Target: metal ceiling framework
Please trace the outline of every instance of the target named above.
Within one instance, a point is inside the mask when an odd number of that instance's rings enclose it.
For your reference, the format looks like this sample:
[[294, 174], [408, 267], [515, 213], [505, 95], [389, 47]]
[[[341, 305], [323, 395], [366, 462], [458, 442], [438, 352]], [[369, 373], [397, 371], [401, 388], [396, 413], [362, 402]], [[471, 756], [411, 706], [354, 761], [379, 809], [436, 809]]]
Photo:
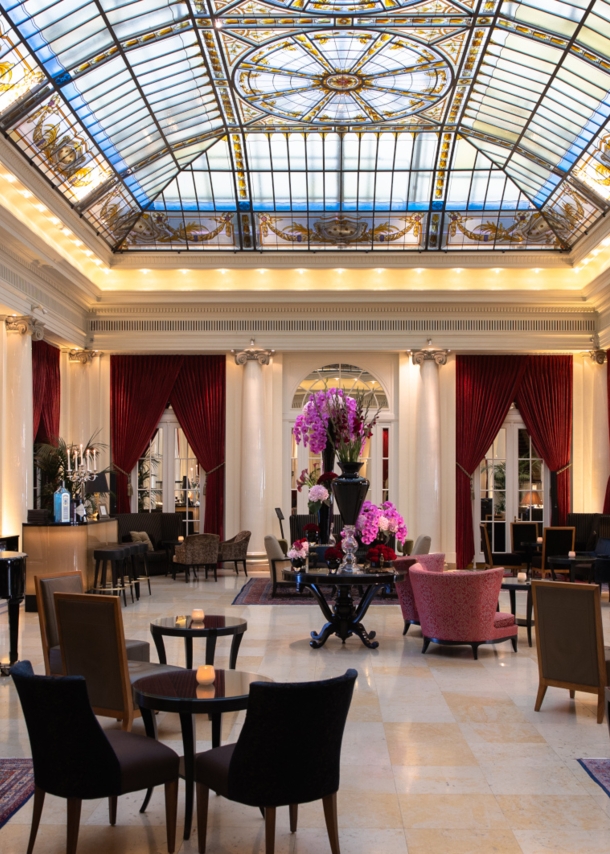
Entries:
[[610, 0], [599, 0], [264, 0], [0, 0], [0, 128], [116, 252], [144, 250], [304, 251], [337, 250], [568, 250], [608, 210], [610, 199]]

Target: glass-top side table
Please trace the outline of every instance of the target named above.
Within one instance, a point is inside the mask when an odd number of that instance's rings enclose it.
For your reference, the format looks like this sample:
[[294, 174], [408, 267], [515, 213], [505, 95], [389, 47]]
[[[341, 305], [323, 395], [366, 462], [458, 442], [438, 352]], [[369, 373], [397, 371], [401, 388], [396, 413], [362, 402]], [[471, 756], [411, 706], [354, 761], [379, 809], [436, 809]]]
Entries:
[[247, 621], [240, 618], [213, 614], [206, 614], [203, 621], [195, 621], [189, 616], [164, 617], [150, 623], [150, 629], [157, 651], [160, 663], [167, 664], [167, 658], [163, 636], [184, 637], [186, 664], [188, 670], [193, 668], [193, 639], [199, 637], [206, 638], [206, 649], [205, 664], [214, 664], [217, 637], [232, 636], [229, 664], [229, 669], [235, 670], [237, 658], [243, 635], [247, 629]]

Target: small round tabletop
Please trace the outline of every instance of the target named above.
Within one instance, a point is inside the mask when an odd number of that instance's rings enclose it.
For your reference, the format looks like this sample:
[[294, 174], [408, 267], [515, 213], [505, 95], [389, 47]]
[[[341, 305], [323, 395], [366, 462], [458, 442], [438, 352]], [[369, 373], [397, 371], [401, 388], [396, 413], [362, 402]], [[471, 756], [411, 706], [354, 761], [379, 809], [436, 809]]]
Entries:
[[19, 560], [27, 558], [27, 554], [19, 552], [9, 551], [0, 551], [0, 561], [8, 561]]
[[141, 707], [154, 710], [184, 713], [223, 712], [243, 709], [247, 703], [251, 684], [255, 682], [274, 682], [271, 678], [258, 674], [234, 670], [215, 669], [215, 682], [210, 685], [200, 685], [196, 678], [197, 670], [180, 670], [151, 675], [138, 680], [133, 685], [135, 702]]
[[503, 579], [501, 587], [505, 590], [519, 590], [519, 591], [531, 589], [531, 580], [521, 581], [515, 579], [507, 578]]
[[299, 570], [283, 569], [283, 577], [288, 580], [294, 580], [306, 584], [315, 584], [322, 583], [336, 585], [354, 585], [377, 584], [381, 585], [400, 580], [404, 578], [407, 570], [401, 570], [391, 567], [377, 570], [372, 569], [358, 570], [350, 573], [340, 572], [331, 572], [328, 568], [316, 570], [303, 571]]
[[170, 636], [187, 637], [185, 636], [205, 637], [212, 632], [218, 636], [232, 635], [245, 632], [247, 628], [247, 621], [240, 618], [226, 616], [222, 615], [206, 614], [203, 621], [195, 621], [189, 616], [164, 617], [151, 622], [150, 629], [153, 635], [158, 633]]

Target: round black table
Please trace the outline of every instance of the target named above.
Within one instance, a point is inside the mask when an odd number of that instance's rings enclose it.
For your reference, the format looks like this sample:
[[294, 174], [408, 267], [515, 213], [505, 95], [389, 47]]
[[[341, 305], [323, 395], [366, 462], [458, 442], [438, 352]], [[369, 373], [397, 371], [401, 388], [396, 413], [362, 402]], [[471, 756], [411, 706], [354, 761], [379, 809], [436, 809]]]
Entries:
[[[509, 592], [511, 612], [515, 619], [516, 625], [527, 627], [528, 644], [532, 648], [532, 641], [531, 630], [534, 625], [532, 618], [532, 600], [531, 581], [520, 582], [516, 579], [506, 578], [500, 588]], [[516, 616], [516, 591], [524, 591], [527, 593], [526, 606], [526, 618], [520, 618]]]
[[593, 580], [593, 567], [597, 556], [588, 553], [577, 553], [573, 558], [565, 555], [551, 556], [546, 559], [551, 569], [554, 581], [555, 578], [553, 570], [558, 569], [569, 569], [570, 582], [576, 582], [576, 567], [581, 566], [586, 572], [588, 577], [587, 580], [591, 583]]
[[[9, 666], [15, 663], [18, 659], [18, 642], [19, 610], [20, 604], [25, 596], [26, 553], [12, 551], [0, 551], [0, 598], [8, 600], [9, 644]], [[2, 675], [8, 675], [10, 669], [2, 667]]]
[[234, 636], [231, 645], [229, 666], [231, 670], [235, 669], [239, 649], [243, 635], [247, 628], [247, 622], [242, 619], [220, 615], [206, 614], [204, 620], [194, 622], [190, 616], [161, 618], [150, 623], [150, 629], [161, 664], [167, 664], [166, 654], [163, 636], [184, 637], [186, 661], [186, 668], [191, 669], [193, 665], [193, 637], [206, 637], [206, 654], [205, 663], [213, 665], [217, 638], [223, 636]]
[[[184, 755], [181, 761], [181, 774], [184, 778], [186, 791], [184, 839], [190, 839], [193, 803], [194, 770], [196, 747], [195, 721], [192, 715], [206, 713], [210, 715], [212, 724], [212, 747], [220, 746], [222, 713], [247, 709], [250, 686], [253, 682], [273, 682], [269, 677], [233, 670], [216, 669], [215, 683], [208, 686], [198, 686], [195, 669], [169, 672], [144, 677], [133, 684], [134, 700], [140, 708], [147, 735], [157, 739], [156, 711], [174, 712], [179, 714], [183, 741]], [[141, 808], [142, 813], [146, 808], [153, 790], [148, 790], [145, 800]]]
[[[322, 647], [331, 634], [336, 634], [343, 642], [354, 634], [360, 638], [364, 645], [375, 650], [380, 644], [374, 640], [376, 635], [375, 631], [367, 632], [361, 622], [376, 594], [384, 588], [389, 591], [392, 584], [404, 578], [405, 572], [391, 567], [380, 571], [363, 570], [350, 573], [332, 572], [328, 569], [304, 571], [283, 570], [284, 579], [296, 582], [297, 588], [308, 587], [315, 597], [327, 621], [320, 632], [311, 632], [310, 646], [315, 649]], [[338, 591], [332, 611], [320, 588], [319, 584], [334, 585]], [[351, 590], [353, 586], [365, 588], [358, 606], [354, 603]]]

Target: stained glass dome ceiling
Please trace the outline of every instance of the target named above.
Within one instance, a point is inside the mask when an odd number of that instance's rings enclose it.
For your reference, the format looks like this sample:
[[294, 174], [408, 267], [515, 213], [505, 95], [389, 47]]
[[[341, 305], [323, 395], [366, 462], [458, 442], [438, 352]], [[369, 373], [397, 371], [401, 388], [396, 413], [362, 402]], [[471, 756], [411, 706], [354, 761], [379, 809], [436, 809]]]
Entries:
[[162, 250], [293, 251], [350, 249], [367, 251], [568, 250], [608, 211], [610, 191], [610, 0], [557, 0], [199, 0], [0, 0], [0, 128], [115, 251]]

